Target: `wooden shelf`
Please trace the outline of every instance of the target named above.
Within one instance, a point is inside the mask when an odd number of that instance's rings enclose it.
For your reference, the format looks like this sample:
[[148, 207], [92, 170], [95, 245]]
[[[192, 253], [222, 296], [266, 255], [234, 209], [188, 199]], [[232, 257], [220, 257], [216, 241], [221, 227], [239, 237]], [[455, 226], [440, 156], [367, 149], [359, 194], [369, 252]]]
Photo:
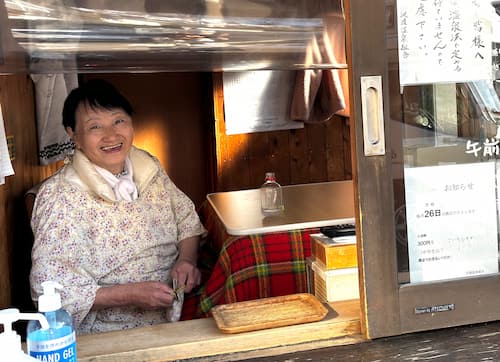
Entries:
[[249, 353], [253, 356], [262, 356], [302, 350], [311, 349], [311, 344], [319, 346], [356, 343], [364, 340], [361, 334], [360, 325], [360, 309], [358, 300], [327, 304], [328, 315], [321, 321], [296, 325], [235, 334], [226, 334], [221, 332], [212, 318], [200, 319], [133, 329], [122, 331], [80, 336], [77, 337], [77, 354], [79, 362], [102, 361], [110, 362], [135, 361], [166, 361], [229, 354]]

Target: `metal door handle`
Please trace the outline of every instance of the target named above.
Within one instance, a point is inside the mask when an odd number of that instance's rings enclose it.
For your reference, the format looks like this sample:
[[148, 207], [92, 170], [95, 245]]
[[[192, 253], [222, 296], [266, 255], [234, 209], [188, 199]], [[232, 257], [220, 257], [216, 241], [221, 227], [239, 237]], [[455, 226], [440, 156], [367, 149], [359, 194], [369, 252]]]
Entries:
[[383, 105], [382, 78], [381, 76], [363, 76], [361, 79], [361, 92], [362, 110], [363, 126], [364, 152], [365, 156], [381, 155], [385, 155], [385, 139], [384, 128]]

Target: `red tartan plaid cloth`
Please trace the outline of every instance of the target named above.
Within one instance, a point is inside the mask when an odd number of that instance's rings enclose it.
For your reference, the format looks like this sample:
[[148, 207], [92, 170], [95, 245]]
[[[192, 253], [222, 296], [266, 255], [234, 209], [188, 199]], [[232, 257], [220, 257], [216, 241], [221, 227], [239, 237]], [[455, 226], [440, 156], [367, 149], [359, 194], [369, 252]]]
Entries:
[[182, 320], [204, 317], [208, 316], [211, 308], [216, 305], [303, 292], [307, 292], [306, 277], [306, 258], [311, 255], [310, 240], [310, 234], [319, 233], [319, 228], [306, 229], [242, 236], [232, 236], [227, 233], [222, 223], [208, 202], [205, 202], [200, 211], [200, 215], [208, 232], [209, 237], [200, 254], [200, 268], [204, 276], [202, 286], [196, 291], [186, 297], [182, 316]]

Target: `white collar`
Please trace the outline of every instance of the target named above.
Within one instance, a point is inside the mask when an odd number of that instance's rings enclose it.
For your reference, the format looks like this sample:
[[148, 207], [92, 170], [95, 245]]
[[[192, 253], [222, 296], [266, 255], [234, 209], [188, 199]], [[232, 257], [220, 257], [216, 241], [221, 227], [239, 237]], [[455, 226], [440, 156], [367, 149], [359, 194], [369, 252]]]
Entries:
[[[110, 185], [98, 172], [88, 158], [80, 150], [75, 150], [75, 154], [68, 158], [68, 167], [65, 171], [65, 177], [87, 188], [105, 200], [112, 202], [117, 201], [113, 188]], [[140, 195], [149, 184], [161, 167], [158, 161], [146, 151], [137, 148], [133, 146], [130, 151], [129, 156], [132, 165], [133, 173], [133, 179]]]

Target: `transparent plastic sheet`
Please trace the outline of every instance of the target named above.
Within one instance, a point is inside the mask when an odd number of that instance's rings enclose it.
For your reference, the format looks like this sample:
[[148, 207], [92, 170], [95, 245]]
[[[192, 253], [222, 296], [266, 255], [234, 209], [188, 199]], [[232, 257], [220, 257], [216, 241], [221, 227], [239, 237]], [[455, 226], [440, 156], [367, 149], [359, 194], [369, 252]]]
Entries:
[[[341, 0], [206, 0], [200, 1], [176, 0], [172, 1], [150, 0], [3, 0], [8, 19], [8, 29], [2, 26], [3, 31], [7, 30], [14, 40], [28, 55], [28, 72], [33, 73], [104, 71], [233, 71], [268, 69], [307, 69], [346, 68], [345, 51], [345, 41], [333, 41], [332, 33], [345, 28]], [[3, 49], [4, 58], [10, 54]]]

